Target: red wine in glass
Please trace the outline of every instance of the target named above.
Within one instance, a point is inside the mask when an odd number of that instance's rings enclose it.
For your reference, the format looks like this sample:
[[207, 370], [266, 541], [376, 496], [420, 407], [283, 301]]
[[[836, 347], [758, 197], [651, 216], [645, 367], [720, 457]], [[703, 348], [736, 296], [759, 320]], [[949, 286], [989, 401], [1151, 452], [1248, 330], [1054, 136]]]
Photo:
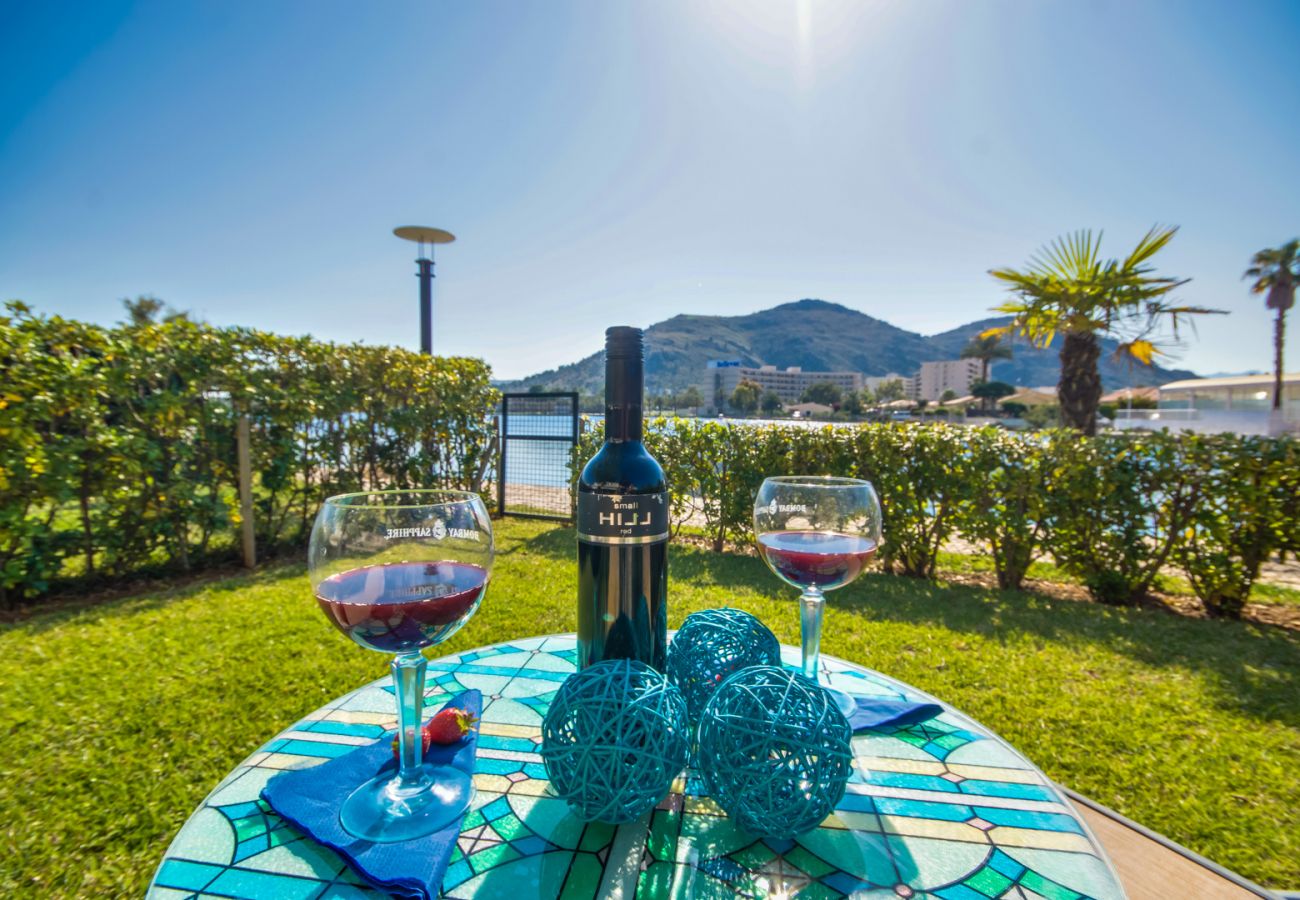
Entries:
[[876, 553], [876, 542], [864, 536], [827, 531], [780, 531], [758, 535], [759, 550], [778, 577], [797, 587], [814, 587], [824, 590], [837, 588], [856, 579]]
[[[754, 531], [761, 557], [782, 581], [801, 589], [800, 604], [803, 676], [818, 682], [820, 649], [825, 592], [843, 587], [856, 579], [873, 558], [881, 539], [881, 507], [871, 483], [860, 479], [829, 476], [776, 476], [765, 478], [755, 497], [753, 512]], [[836, 687], [824, 685], [833, 697], [838, 708], [847, 716], [856, 710], [856, 700]]]
[[441, 561], [425, 563], [404, 562], [366, 566], [338, 573], [322, 580], [316, 588], [316, 598], [321, 608], [340, 631], [362, 646], [388, 653], [407, 653], [445, 640], [473, 614], [486, 588], [489, 573], [481, 567], [470, 563]]
[[308, 572], [317, 604], [335, 626], [358, 645], [392, 655], [391, 669], [398, 728], [398, 767], [386, 767], [356, 787], [339, 806], [339, 823], [345, 832], [362, 840], [381, 843], [404, 841], [431, 834], [459, 820], [473, 801], [473, 784], [469, 772], [425, 757], [420, 736], [427, 665], [422, 650], [450, 638], [475, 613], [487, 589], [495, 549], [490, 518], [481, 497], [470, 492], [437, 489], [398, 489], [354, 492], [326, 498], [313, 525], [308, 552]]

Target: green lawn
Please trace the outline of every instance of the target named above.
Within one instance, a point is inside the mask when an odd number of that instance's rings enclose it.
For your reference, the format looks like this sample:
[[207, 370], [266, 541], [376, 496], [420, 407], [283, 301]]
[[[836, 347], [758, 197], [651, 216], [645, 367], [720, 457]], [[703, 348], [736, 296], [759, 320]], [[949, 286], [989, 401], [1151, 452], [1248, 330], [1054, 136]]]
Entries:
[[[1300, 634], [1234, 622], [1207, 621], [887, 576], [868, 576], [833, 596], [826, 615], [825, 651], [871, 666], [943, 697], [1009, 739], [1049, 775], [1267, 886], [1300, 887]], [[0, 629], [0, 894], [139, 895], [168, 843], [190, 811], [223, 774], [275, 732], [337, 695], [386, 672], [386, 658], [354, 646], [327, 625], [309, 595], [302, 565], [284, 565], [250, 576], [121, 600], [80, 611], [52, 612]], [[525, 635], [574, 629], [573, 531], [543, 523], [513, 520], [498, 525], [501, 550], [492, 586], [478, 616], [443, 649], [448, 652]], [[671, 624], [693, 610], [730, 603], [758, 614], [786, 642], [797, 643], [798, 619], [792, 591], [779, 585], [756, 558], [715, 554], [682, 547], [672, 557]]]
[[[981, 573], [992, 575], [996, 570], [990, 556], [961, 553], [939, 552], [938, 568], [942, 571], [965, 573]], [[1252, 586], [1249, 602], [1258, 604], [1288, 606], [1300, 606], [1300, 590], [1278, 584], [1271, 584], [1260, 581]], [[1039, 560], [1031, 563], [1026, 574], [1027, 579], [1078, 585], [1082, 585], [1081, 581], [1050, 561]], [[1196, 595], [1191, 584], [1183, 577], [1162, 572], [1157, 574], [1154, 589], [1167, 594], [1181, 595], [1190, 597]]]

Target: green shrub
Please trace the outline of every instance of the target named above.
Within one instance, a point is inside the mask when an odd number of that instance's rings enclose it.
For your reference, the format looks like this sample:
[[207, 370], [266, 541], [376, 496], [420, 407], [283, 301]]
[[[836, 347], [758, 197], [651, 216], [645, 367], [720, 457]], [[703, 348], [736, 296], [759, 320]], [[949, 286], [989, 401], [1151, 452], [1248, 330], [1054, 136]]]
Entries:
[[1195, 512], [1205, 481], [1189, 436], [1163, 432], [1143, 435], [1111, 434], [1084, 439], [1065, 429], [1047, 437], [1054, 468], [1047, 485], [1049, 528], [1045, 543], [1061, 566], [1082, 581], [1096, 601], [1129, 605], [1144, 596], [1183, 538]]
[[[1295, 552], [1300, 546], [1300, 454], [1296, 441], [1197, 435], [1106, 435], [1086, 439], [1071, 431], [1024, 435], [992, 427], [960, 428], [937, 424], [883, 424], [819, 427], [725, 425], [712, 421], [659, 419], [647, 429], [646, 444], [665, 468], [671, 491], [674, 531], [690, 521], [703, 528], [714, 546], [751, 539], [751, 503], [764, 476], [780, 474], [836, 474], [867, 478], [877, 486], [883, 513], [882, 561], [895, 572], [931, 578], [940, 549], [955, 533], [988, 546], [1000, 586], [1018, 587], [1037, 553], [1049, 553], [1102, 603], [1130, 604], [1149, 591], [1162, 567], [1181, 562], [1198, 594], [1215, 613], [1232, 614], [1248, 594], [1261, 562], [1275, 552]], [[582, 463], [600, 446], [600, 426], [587, 432], [573, 456]]]
[[[322, 498], [336, 492], [387, 487], [445, 486], [481, 491], [495, 452], [492, 412], [497, 398], [481, 360], [432, 358], [398, 349], [336, 344], [177, 320], [105, 329], [12, 305], [0, 319], [0, 357], [7, 379], [0, 391], [0, 601], [42, 593], [57, 579], [115, 576], [158, 567], [182, 569], [233, 554], [238, 515], [234, 436], [239, 414], [251, 418], [257, 537], [264, 547], [302, 543]], [[956, 533], [989, 545], [1000, 585], [1017, 586], [1036, 552], [1049, 552], [1102, 602], [1129, 603], [1149, 590], [1162, 566], [1178, 561], [1211, 612], [1237, 614], [1263, 561], [1274, 553], [1300, 553], [1300, 453], [1294, 440], [1156, 434], [1081, 437], [1072, 432], [1021, 435], [935, 423], [816, 427], [735, 425], [695, 419], [658, 419], [647, 429], [646, 443], [667, 471], [675, 533], [688, 523], [701, 527], [715, 548], [752, 540], [752, 502], [764, 476], [830, 474], [864, 477], [876, 484], [883, 510], [882, 560], [892, 571], [932, 578], [940, 548]], [[603, 428], [587, 428], [573, 452], [574, 474], [601, 444]]]
[[7, 376], [0, 398], [0, 603], [44, 592], [55, 578], [114, 576], [157, 567], [180, 569], [233, 553], [238, 515], [235, 428], [240, 413], [250, 416], [256, 527], [263, 546], [303, 541], [321, 500], [330, 493], [385, 487], [443, 486], [479, 490], [493, 454], [492, 415], [497, 397], [486, 366], [479, 360], [431, 358], [396, 348], [340, 345], [243, 329], [221, 329], [184, 319], [107, 328], [35, 314], [23, 304], [11, 303], [0, 320], [0, 359]]
[[1059, 406], [1055, 404], [1047, 404], [1045, 405], [1034, 405], [1026, 406], [1020, 415], [1028, 425], [1035, 429], [1048, 429], [1060, 427], [1060, 415]]
[[871, 480], [879, 495], [883, 516], [882, 562], [888, 569], [911, 576], [933, 577], [940, 548], [955, 534], [959, 510], [972, 491], [971, 459], [966, 442], [967, 429], [948, 425], [903, 423], [869, 426], [858, 429], [854, 437], [856, 465], [844, 473]]
[[1293, 512], [1300, 490], [1296, 472], [1300, 469], [1300, 446], [1293, 440], [1223, 435], [1189, 436], [1185, 439], [1204, 480], [1204, 487], [1178, 553], [1182, 566], [1196, 593], [1211, 615], [1239, 618], [1263, 562], [1295, 542], [1298, 523]]
[[[656, 419], [645, 432], [646, 447], [663, 466], [670, 490], [674, 533], [689, 521], [702, 528], [713, 546], [720, 550], [727, 541], [752, 542], [753, 501], [764, 478], [776, 474], [838, 474], [855, 470], [853, 429], [828, 425], [818, 428], [777, 425], [731, 425], [703, 419]], [[600, 424], [586, 430], [572, 455], [574, 482], [583, 464], [598, 450], [604, 434]]]
[[[670, 524], [675, 537], [689, 521], [702, 522], [719, 547], [728, 533], [728, 524], [721, 499], [722, 484], [725, 477], [725, 458], [722, 466], [707, 464], [701, 454], [707, 445], [709, 453], [721, 455], [719, 446], [728, 429], [715, 423], [696, 420], [658, 418], [651, 423], [644, 438], [648, 451], [662, 464], [670, 492]], [[576, 485], [583, 466], [600, 448], [604, 439], [604, 422], [593, 422], [585, 427], [571, 453], [571, 496], [576, 504]]]
[[6, 374], [0, 398], [0, 603], [14, 589], [43, 590], [60, 569], [64, 555], [83, 554], [88, 568], [93, 571], [96, 546], [90, 501], [99, 494], [117, 449], [113, 434], [104, 432], [102, 359], [112, 355], [112, 344], [100, 329], [58, 317], [36, 321], [24, 305], [14, 303], [0, 320], [0, 366]]
[[679, 529], [689, 516], [699, 521], [715, 549], [721, 550], [727, 540], [743, 542], [752, 539], [752, 506], [759, 486], [766, 475], [780, 471], [788, 446], [784, 436], [790, 429], [779, 426], [734, 426], [708, 420], [675, 419], [670, 423], [660, 422], [650, 435], [648, 448], [664, 466], [672, 494], [675, 524]]
[[991, 425], [966, 431], [971, 490], [959, 507], [958, 529], [967, 539], [988, 544], [1000, 587], [1007, 589], [1019, 588], [1039, 546], [1046, 524], [1050, 472], [1052, 468], [1052, 444], [1034, 442]]

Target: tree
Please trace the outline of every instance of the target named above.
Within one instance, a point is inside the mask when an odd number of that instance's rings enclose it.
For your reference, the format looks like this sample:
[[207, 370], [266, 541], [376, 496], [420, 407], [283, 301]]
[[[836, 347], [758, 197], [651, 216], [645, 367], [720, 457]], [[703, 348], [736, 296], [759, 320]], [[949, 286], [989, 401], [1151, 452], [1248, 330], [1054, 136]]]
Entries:
[[752, 380], [744, 379], [739, 382], [730, 397], [731, 406], [735, 409], [744, 413], [751, 413], [758, 408], [762, 390], [761, 386]]
[[948, 389], [944, 391], [939, 400], [940, 403], [947, 403], [957, 398], [957, 394], [953, 389]]
[[770, 415], [779, 411], [782, 407], [782, 401], [779, 395], [770, 390], [763, 393], [761, 400], [761, 407], [764, 412]]
[[128, 315], [128, 321], [131, 326], [138, 327], [156, 323], [158, 314], [164, 309], [164, 302], [152, 296], [141, 296], [133, 300], [124, 297], [121, 302]]
[[832, 406], [837, 406], [841, 402], [842, 393], [839, 386], [831, 382], [822, 381], [812, 384], [804, 391], [801, 397], [801, 402], [809, 402]]
[[906, 390], [902, 379], [892, 379], [880, 383], [875, 389], [873, 397], [875, 402], [879, 404], [904, 399], [906, 395]]
[[850, 415], [855, 416], [860, 415], [863, 409], [863, 400], [861, 394], [855, 391], [851, 391], [844, 395], [841, 405], [841, 409]]
[[698, 387], [691, 385], [677, 398], [680, 405], [687, 408], [693, 408], [697, 409], [705, 402]]
[[961, 352], [959, 357], [979, 359], [982, 365], [980, 381], [988, 382], [990, 366], [993, 359], [1011, 359], [1013, 355], [1011, 347], [1006, 344], [1001, 335], [985, 333], [974, 336]]
[[1266, 303], [1267, 308], [1276, 310], [1274, 333], [1274, 382], [1272, 408], [1278, 411], [1281, 407], [1283, 372], [1285, 315], [1294, 305], [1296, 284], [1300, 281], [1300, 239], [1293, 239], [1280, 247], [1261, 250], [1252, 257], [1252, 265], [1242, 277], [1254, 279], [1251, 289], [1253, 293], [1259, 294], [1267, 292]]
[[188, 312], [178, 310], [165, 304], [158, 298], [148, 295], [141, 295], [134, 300], [123, 298], [122, 303], [128, 314], [127, 324], [132, 327], [143, 327], [149, 325], [179, 321], [190, 321], [191, 317]]
[[1033, 256], [1023, 271], [1006, 268], [989, 272], [1018, 297], [995, 308], [1014, 317], [1007, 326], [987, 330], [984, 335], [1019, 334], [1041, 349], [1050, 346], [1058, 333], [1063, 335], [1058, 390], [1061, 424], [1093, 436], [1102, 388], [1098, 365], [1102, 337], [1111, 337], [1121, 341], [1118, 353], [1148, 365], [1159, 351], [1152, 338], [1158, 329], [1169, 322], [1176, 338], [1179, 326], [1193, 315], [1223, 311], [1171, 304], [1169, 294], [1189, 280], [1155, 275], [1149, 260], [1176, 235], [1177, 227], [1153, 226], [1124, 260], [1100, 258], [1100, 232], [1096, 237], [1087, 229], [1059, 238]]
[[1020, 415], [1033, 429], [1042, 429], [1056, 427], [1061, 424], [1061, 415], [1060, 406], [1048, 404], [1030, 406]]
[[991, 408], [994, 402], [1015, 393], [1015, 389], [1012, 385], [999, 381], [990, 382], [984, 381], [979, 381], [972, 384], [971, 389], [971, 395], [981, 400], [981, 408], [987, 410]]

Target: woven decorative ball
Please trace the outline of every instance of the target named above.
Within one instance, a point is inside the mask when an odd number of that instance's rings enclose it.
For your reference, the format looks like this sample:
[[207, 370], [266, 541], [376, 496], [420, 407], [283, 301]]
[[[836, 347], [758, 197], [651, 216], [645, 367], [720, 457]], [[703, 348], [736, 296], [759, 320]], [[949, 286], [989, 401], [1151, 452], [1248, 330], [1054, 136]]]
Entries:
[[685, 702], [678, 690], [664, 675], [648, 665], [634, 660], [605, 660], [567, 678], [551, 703], [543, 723], [542, 758], [553, 789], [583, 819], [616, 824], [635, 820], [661, 800], [687, 761], [689, 733]]
[[766, 665], [741, 670], [720, 685], [706, 707], [698, 727], [698, 764], [709, 794], [743, 830], [765, 837], [789, 838], [818, 826], [833, 810], [843, 795], [852, 768], [851, 727], [830, 695], [818, 685], [791, 670]]
[[694, 613], [688, 616], [669, 648], [666, 667], [667, 673], [683, 694], [691, 721], [697, 721], [706, 704], [720, 684], [735, 671], [755, 665], [780, 665], [780, 646], [775, 636], [759, 619], [744, 611], [727, 608], [719, 608]]

